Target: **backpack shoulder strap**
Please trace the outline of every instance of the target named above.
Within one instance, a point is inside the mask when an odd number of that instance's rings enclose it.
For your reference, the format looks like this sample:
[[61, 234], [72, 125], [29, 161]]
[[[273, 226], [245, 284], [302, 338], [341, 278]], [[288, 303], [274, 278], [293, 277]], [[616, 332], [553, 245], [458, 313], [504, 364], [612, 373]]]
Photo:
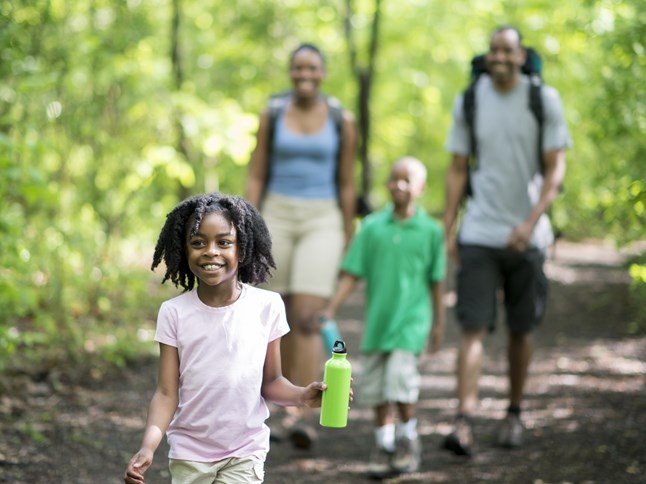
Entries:
[[472, 169], [475, 169], [477, 162], [476, 151], [477, 153], [477, 144], [475, 132], [475, 116], [476, 100], [475, 93], [477, 81], [477, 76], [469, 85], [463, 93], [463, 103], [462, 108], [465, 121], [468, 131], [469, 138], [470, 152], [467, 168], [467, 182], [465, 190], [465, 196], [469, 197], [473, 196], [473, 191], [470, 179], [470, 173]]
[[291, 91], [285, 91], [272, 95], [267, 102], [268, 118], [268, 126], [267, 159], [267, 168], [265, 182], [265, 189], [271, 176], [272, 168], [272, 160], [271, 153], [274, 140], [275, 128], [278, 117], [285, 108], [291, 95]]
[[323, 96], [328, 107], [328, 113], [333, 122], [338, 139], [336, 163], [334, 178], [338, 189], [340, 182], [339, 178], [340, 176], [340, 166], [343, 142], [343, 114], [344, 110], [342, 104], [335, 96], [324, 95]]
[[267, 107], [269, 115], [269, 125], [268, 129], [269, 143], [269, 150], [270, 152], [275, 128], [275, 124], [280, 114], [285, 109], [292, 91], [284, 91], [280, 93], [272, 95], [267, 103]]
[[342, 105], [340, 101], [334, 96], [324, 95], [324, 98], [328, 107], [330, 117], [332, 118], [336, 131], [339, 137], [339, 146], [341, 146], [343, 129], [343, 114], [344, 110]]
[[470, 145], [470, 153], [475, 156], [476, 151], [475, 140], [475, 109], [476, 101], [475, 94], [477, 79], [476, 81], [471, 82], [467, 89], [463, 92], [463, 103], [462, 108], [465, 121], [469, 131]]
[[541, 91], [542, 87], [542, 81], [540, 76], [536, 72], [529, 75], [530, 82], [529, 91], [529, 107], [537, 122], [538, 128], [538, 161], [541, 174], [544, 172], [544, 165], [543, 150], [542, 146], [543, 142], [544, 120], [545, 117]]
[[475, 132], [475, 115], [476, 103], [475, 92], [477, 82], [481, 75], [486, 72], [486, 54], [481, 54], [472, 58], [471, 65], [470, 81], [469, 85], [463, 94], [463, 110], [464, 116], [469, 132], [471, 157], [475, 162], [476, 152], [477, 150]]

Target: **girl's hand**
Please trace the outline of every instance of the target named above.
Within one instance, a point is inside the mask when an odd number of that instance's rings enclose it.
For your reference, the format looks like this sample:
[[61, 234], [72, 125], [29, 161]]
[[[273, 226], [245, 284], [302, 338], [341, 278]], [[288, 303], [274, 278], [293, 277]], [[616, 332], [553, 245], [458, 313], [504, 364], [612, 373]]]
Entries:
[[301, 396], [301, 401], [302, 405], [311, 408], [317, 408], [321, 406], [322, 392], [328, 387], [322, 382], [312, 382], [304, 388], [303, 392]]
[[[322, 392], [328, 387], [322, 382], [313, 382], [308, 385], [304, 390], [303, 394], [301, 398], [302, 405], [308, 407], [313, 408], [317, 408], [321, 406]], [[350, 405], [353, 400], [354, 394], [351, 386], [349, 394], [349, 400], [348, 405]], [[354, 379], [351, 378], [351, 385]]]
[[153, 452], [147, 449], [142, 448], [131, 458], [128, 464], [124, 478], [125, 484], [143, 484], [145, 481], [143, 475], [147, 469], [151, 466], [153, 459]]

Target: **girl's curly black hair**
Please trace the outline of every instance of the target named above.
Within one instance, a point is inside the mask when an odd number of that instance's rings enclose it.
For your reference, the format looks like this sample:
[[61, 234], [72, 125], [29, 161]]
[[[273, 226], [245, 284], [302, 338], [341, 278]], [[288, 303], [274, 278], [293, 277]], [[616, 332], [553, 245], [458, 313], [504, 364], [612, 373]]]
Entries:
[[206, 214], [217, 212], [226, 217], [236, 229], [238, 250], [238, 279], [244, 283], [256, 284], [266, 282], [270, 276], [270, 271], [276, 267], [271, 251], [271, 238], [266, 225], [257, 209], [242, 197], [225, 195], [218, 193], [212, 193], [192, 197], [180, 202], [167, 216], [166, 221], [160, 233], [155, 249], [151, 269], [153, 270], [164, 260], [166, 271], [162, 283], [169, 279], [177, 286], [183, 287], [185, 291], [192, 290], [195, 284], [195, 277], [189, 268], [186, 253], [186, 245], [189, 238], [196, 234], [203, 218]]

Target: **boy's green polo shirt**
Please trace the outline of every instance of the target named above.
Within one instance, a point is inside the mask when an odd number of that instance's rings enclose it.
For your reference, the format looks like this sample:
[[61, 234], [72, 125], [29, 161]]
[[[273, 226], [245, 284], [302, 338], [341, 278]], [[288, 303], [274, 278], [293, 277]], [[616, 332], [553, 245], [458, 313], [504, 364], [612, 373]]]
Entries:
[[432, 324], [432, 301], [430, 291], [431, 284], [444, 280], [446, 262], [443, 231], [439, 223], [418, 207], [414, 215], [405, 221], [396, 220], [392, 205], [365, 218], [341, 264], [342, 270], [366, 281], [366, 321], [360, 349], [364, 352], [383, 351], [402, 349], [420, 354], [426, 345]]

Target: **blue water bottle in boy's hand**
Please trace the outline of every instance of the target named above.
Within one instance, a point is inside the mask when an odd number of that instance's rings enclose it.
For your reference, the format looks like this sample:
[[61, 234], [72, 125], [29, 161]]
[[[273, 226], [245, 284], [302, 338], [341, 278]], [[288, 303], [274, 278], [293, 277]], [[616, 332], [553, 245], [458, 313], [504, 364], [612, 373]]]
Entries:
[[320, 324], [320, 330], [324, 345], [326, 355], [330, 355], [333, 351], [335, 342], [342, 340], [340, 332], [337, 323], [334, 319], [330, 319], [323, 316], [321, 316], [319, 320]]

